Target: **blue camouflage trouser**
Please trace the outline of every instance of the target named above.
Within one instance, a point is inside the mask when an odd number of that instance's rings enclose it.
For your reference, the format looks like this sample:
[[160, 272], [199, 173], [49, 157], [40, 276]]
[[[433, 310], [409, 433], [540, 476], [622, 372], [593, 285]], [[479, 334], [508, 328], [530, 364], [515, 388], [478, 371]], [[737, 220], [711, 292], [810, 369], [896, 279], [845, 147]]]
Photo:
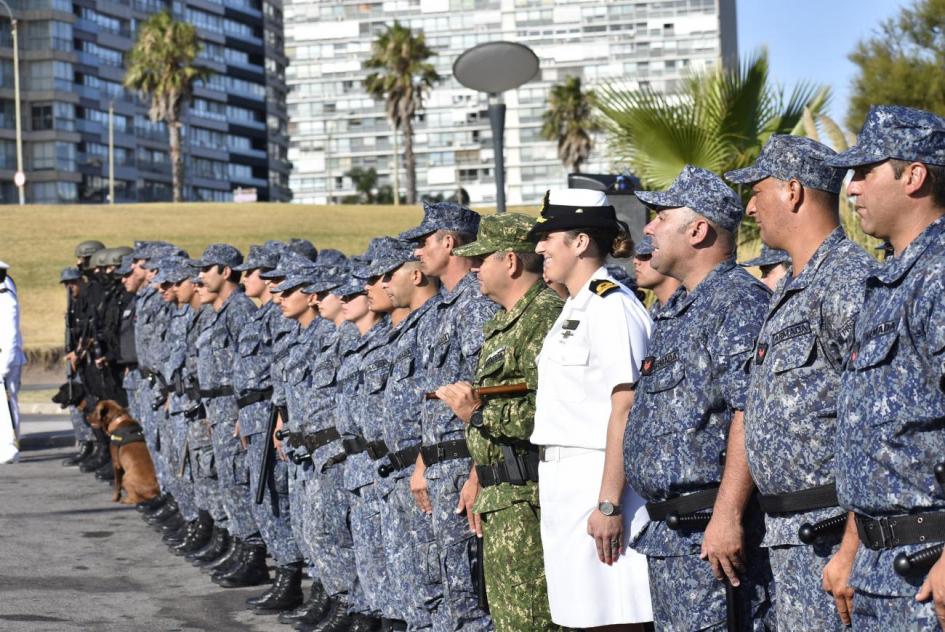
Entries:
[[211, 425], [211, 435], [221, 496], [228, 520], [229, 533], [239, 539], [259, 542], [258, 530], [251, 507], [249, 476], [246, 460], [246, 452], [243, 448], [238, 437], [233, 436], [235, 422], [222, 422]]
[[145, 441], [151, 455], [158, 481], [162, 492], [170, 493], [168, 469], [161, 452], [161, 428], [158, 421], [157, 413], [152, 406], [154, 395], [152, 388], [147, 380], [141, 378], [138, 382], [138, 389], [134, 399], [136, 406], [135, 417], [142, 427]]
[[938, 631], [940, 627], [935, 614], [934, 605], [931, 600], [922, 603], [915, 601], [914, 596], [882, 596], [864, 592], [857, 589], [853, 598], [852, 629], [861, 632]]
[[822, 571], [839, 546], [827, 544], [811, 546], [781, 546], [768, 548], [774, 580], [775, 591], [774, 608], [778, 630], [840, 630], [844, 628], [838, 616], [833, 597], [822, 588]]
[[426, 471], [429, 498], [433, 508], [432, 525], [440, 560], [444, 599], [433, 615], [434, 628], [437, 632], [449, 630], [490, 630], [492, 626], [489, 616], [478, 607], [478, 599], [472, 584], [471, 557], [476, 536], [470, 531], [467, 518], [454, 512], [459, 502], [459, 493], [470, 473], [470, 461], [466, 459], [456, 459], [431, 465]]
[[[650, 586], [655, 626], [659, 631], [686, 632], [707, 630], [722, 631], [727, 630], [726, 592], [725, 585], [714, 577], [709, 563], [695, 554], [664, 557], [648, 556]], [[769, 616], [768, 611], [769, 602], [766, 587], [746, 577], [739, 577], [742, 581], [737, 593], [741, 612], [742, 630], [760, 632], [766, 629], [765, 618]]]
[[228, 528], [226, 512], [223, 503], [216, 467], [216, 462], [211, 440], [211, 432], [208, 420], [204, 419], [196, 419], [191, 421], [188, 427], [188, 439], [190, 451], [189, 466], [193, 478], [195, 502], [199, 508], [209, 512], [215, 523], [222, 528]]
[[94, 435], [90, 426], [86, 421], [84, 416], [81, 411], [74, 407], [70, 407], [70, 420], [72, 424], [77, 443], [78, 442], [94, 441]]
[[304, 512], [305, 504], [305, 496], [312, 481], [311, 465], [309, 463], [307, 469], [305, 463], [297, 465], [288, 457], [285, 462], [287, 477], [290, 516], [290, 524], [294, 540], [307, 565], [307, 571], [310, 578], [314, 580], [318, 577], [317, 570], [313, 562], [313, 556], [304, 535], [304, 526], [307, 516]]
[[[287, 463], [276, 458], [275, 451], [265, 440], [265, 432], [248, 436], [247, 463], [250, 480], [250, 504], [255, 522], [259, 529], [261, 536], [273, 558], [274, 563], [278, 566], [284, 566], [302, 561], [302, 556], [296, 543], [291, 522]], [[259, 473], [262, 466], [263, 452], [267, 447], [271, 452], [271, 465], [266, 477], [266, 491], [261, 504], [256, 504], [255, 500], [259, 483]]]
[[348, 602], [364, 603], [365, 599], [358, 580], [353, 539], [349, 526], [350, 494], [343, 486], [344, 464], [335, 464], [305, 482], [300, 496], [304, 519], [302, 525], [302, 537], [306, 544], [311, 561], [315, 567], [317, 576], [329, 596], [348, 595]]
[[387, 570], [386, 559], [383, 543], [381, 520], [381, 507], [383, 503], [376, 485], [368, 484], [355, 491], [349, 491], [350, 517], [351, 532], [358, 582], [363, 593], [352, 597], [349, 603], [351, 612], [368, 614], [372, 616], [382, 616], [391, 585]]
[[420, 510], [409, 488], [409, 475], [414, 471], [412, 466], [405, 471], [407, 475], [391, 482], [381, 512], [385, 550], [392, 580], [390, 588], [392, 609], [385, 616], [406, 621], [410, 630], [429, 629], [432, 625], [432, 613], [443, 600], [443, 588], [441, 582], [439, 552], [434, 538], [431, 517]]
[[162, 451], [167, 461], [170, 470], [169, 483], [169, 490], [173, 495], [178, 505], [179, 510], [184, 519], [189, 522], [197, 519], [198, 509], [195, 499], [193, 479], [190, 470], [185, 466], [182, 477], [180, 473], [184, 446], [187, 438], [188, 421], [184, 413], [176, 413], [167, 416], [165, 443], [162, 447]]

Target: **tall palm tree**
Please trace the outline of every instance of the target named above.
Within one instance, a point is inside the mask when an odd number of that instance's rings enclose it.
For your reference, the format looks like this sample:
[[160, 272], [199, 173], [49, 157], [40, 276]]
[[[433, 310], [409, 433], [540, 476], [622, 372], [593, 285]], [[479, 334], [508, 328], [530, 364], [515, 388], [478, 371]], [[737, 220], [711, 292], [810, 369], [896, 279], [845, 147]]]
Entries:
[[426, 61], [437, 54], [427, 46], [423, 32], [416, 33], [396, 21], [389, 27], [372, 43], [371, 57], [364, 62], [364, 67], [373, 71], [364, 80], [366, 91], [376, 99], [385, 101], [387, 115], [396, 130], [402, 130], [404, 143], [403, 152], [407, 191], [406, 200], [409, 205], [417, 201], [416, 178], [416, 163], [413, 147], [413, 119], [416, 113], [422, 110], [424, 96], [441, 79], [433, 65]]
[[[788, 93], [769, 82], [767, 53], [761, 52], [746, 59], [732, 68], [719, 68], [704, 74], [694, 75], [684, 82], [678, 94], [664, 95], [650, 88], [628, 89], [616, 83], [598, 87], [596, 104], [606, 118], [605, 125], [614, 162], [629, 167], [647, 188], [666, 188], [687, 162], [719, 174], [751, 164], [768, 138], [775, 133], [791, 134], [801, 121], [806, 107], [816, 114], [821, 112], [829, 99], [829, 89], [802, 82]], [[757, 230], [753, 221], [743, 222], [742, 241], [756, 238]], [[737, 187], [745, 201], [751, 194], [749, 187]]]
[[593, 146], [591, 134], [600, 130], [600, 126], [593, 114], [593, 103], [594, 94], [592, 90], [583, 91], [580, 77], [568, 76], [563, 83], [554, 85], [550, 92], [548, 100], [548, 109], [543, 115], [542, 135], [546, 140], [557, 141], [558, 156], [565, 168], [570, 172], [579, 173], [581, 164], [587, 161]]
[[172, 166], [173, 202], [181, 202], [183, 187], [180, 133], [183, 113], [192, 96], [195, 82], [209, 78], [210, 71], [193, 65], [201, 49], [194, 26], [173, 19], [169, 11], [165, 10], [151, 16], [140, 26], [137, 40], [128, 57], [128, 66], [123, 83], [127, 88], [137, 91], [141, 97], [150, 99], [149, 116], [152, 122], [164, 121], [168, 129], [170, 154]]

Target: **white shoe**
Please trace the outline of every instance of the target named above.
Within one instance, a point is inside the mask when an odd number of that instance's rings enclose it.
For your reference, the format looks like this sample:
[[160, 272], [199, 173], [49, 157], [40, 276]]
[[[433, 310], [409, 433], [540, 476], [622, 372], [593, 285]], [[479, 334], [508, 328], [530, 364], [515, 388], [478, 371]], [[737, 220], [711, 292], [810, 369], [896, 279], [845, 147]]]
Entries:
[[14, 448], [13, 448], [12, 452], [5, 450], [0, 456], [0, 464], [13, 464], [19, 462], [20, 458], [20, 452]]

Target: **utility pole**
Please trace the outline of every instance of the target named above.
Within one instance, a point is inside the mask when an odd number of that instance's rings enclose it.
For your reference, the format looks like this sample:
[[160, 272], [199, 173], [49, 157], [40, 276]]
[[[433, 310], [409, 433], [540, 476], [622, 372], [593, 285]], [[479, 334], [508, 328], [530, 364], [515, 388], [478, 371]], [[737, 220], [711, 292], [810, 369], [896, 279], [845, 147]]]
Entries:
[[5, 8], [11, 22], [11, 29], [13, 52], [15, 107], [15, 120], [17, 160], [17, 172], [14, 180], [18, 190], [19, 205], [25, 205], [25, 174], [23, 166], [20, 90], [18, 50], [18, 34], [17, 23], [8, 4], [4, 1], [0, 0], [0, 4]]
[[109, 142], [109, 203], [113, 205], [115, 203], [114, 160], [114, 110], [113, 101], [109, 102], [109, 128], [108, 132]]
[[400, 206], [399, 194], [400, 190], [399, 175], [399, 164], [398, 141], [397, 135], [398, 130], [395, 124], [392, 137], [393, 141], [393, 183], [394, 191], [393, 202], [394, 206]]

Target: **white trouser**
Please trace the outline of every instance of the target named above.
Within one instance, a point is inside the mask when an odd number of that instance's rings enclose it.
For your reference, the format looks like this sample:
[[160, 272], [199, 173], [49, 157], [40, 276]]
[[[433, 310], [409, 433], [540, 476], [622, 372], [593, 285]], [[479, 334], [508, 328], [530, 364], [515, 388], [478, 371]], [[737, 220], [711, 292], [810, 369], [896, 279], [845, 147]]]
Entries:
[[11, 460], [18, 454], [19, 419], [18, 398], [22, 365], [18, 364], [12, 366], [6, 378], [3, 382], [3, 393], [0, 393], [0, 462]]

